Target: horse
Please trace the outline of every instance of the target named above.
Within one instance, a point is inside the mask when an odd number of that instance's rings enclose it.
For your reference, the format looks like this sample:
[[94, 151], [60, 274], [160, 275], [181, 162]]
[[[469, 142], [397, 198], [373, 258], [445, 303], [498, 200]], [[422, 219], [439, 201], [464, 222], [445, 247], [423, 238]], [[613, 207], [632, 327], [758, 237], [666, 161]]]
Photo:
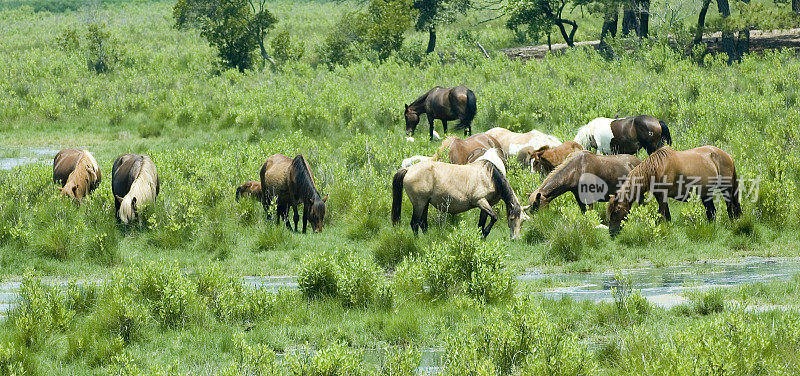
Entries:
[[260, 202], [262, 201], [262, 189], [260, 181], [248, 181], [236, 188], [235, 198], [237, 202], [241, 198], [251, 198]]
[[729, 154], [714, 146], [707, 145], [684, 151], [676, 151], [669, 147], [663, 147], [653, 153], [629, 173], [626, 180], [611, 198], [607, 210], [609, 221], [609, 232], [612, 237], [618, 234], [621, 228], [621, 223], [627, 216], [634, 201], [642, 202], [645, 192], [651, 192], [658, 203], [661, 216], [667, 221], [671, 220], [667, 198], [672, 198], [686, 202], [691, 196], [691, 192], [695, 191], [705, 206], [707, 219], [712, 222], [716, 216], [716, 209], [713, 201], [715, 192], [720, 192], [726, 203], [729, 218], [733, 219], [741, 216], [742, 212], [739, 200], [740, 193], [735, 165], [733, 159]]
[[[262, 190], [262, 205], [268, 214], [272, 200], [276, 198], [276, 214], [278, 223], [282, 217], [288, 229], [298, 232], [298, 205], [303, 203], [303, 227], [302, 232], [306, 233], [309, 221], [314, 232], [318, 233], [322, 231], [328, 196], [321, 196], [315, 185], [315, 179], [309, 164], [300, 153], [294, 159], [281, 154], [276, 154], [269, 157], [262, 166], [260, 172], [260, 179]], [[289, 206], [293, 209], [294, 228], [291, 227], [288, 214]]]
[[526, 133], [517, 133], [501, 127], [494, 127], [485, 133], [495, 138], [500, 144], [502, 151], [508, 155], [517, 156], [520, 150], [526, 147], [532, 147], [538, 149], [544, 146], [556, 147], [562, 143], [557, 137], [543, 133], [537, 130], [532, 130]]
[[439, 160], [438, 153], [431, 157], [420, 155], [415, 155], [411, 157], [403, 159], [401, 163], [401, 168], [407, 168], [414, 164], [424, 161], [431, 161], [429, 160], [437, 161]]
[[500, 148], [500, 145], [496, 139], [484, 133], [480, 133], [471, 136], [465, 139], [460, 139], [455, 136], [451, 136], [443, 141], [439, 149], [439, 153], [444, 153], [445, 150], [449, 149], [448, 155], [449, 157], [450, 163], [459, 164], [467, 164], [470, 156], [475, 150], [482, 148], [487, 150], [493, 148]]
[[463, 128], [465, 136], [472, 134], [471, 124], [477, 112], [476, 99], [474, 92], [462, 85], [452, 88], [436, 86], [418, 98], [410, 104], [405, 105], [404, 115], [406, 124], [406, 136], [413, 136], [419, 121], [419, 115], [425, 113], [429, 124], [430, 140], [434, 141], [434, 119], [440, 119], [445, 133], [447, 132], [447, 121], [459, 120], [456, 130]]
[[466, 165], [480, 160], [487, 160], [493, 163], [504, 176], [507, 176], [507, 161], [505, 156], [501, 149], [497, 148], [491, 148], [489, 149], [481, 148], [473, 151], [469, 156]]
[[155, 165], [150, 157], [136, 154], [123, 154], [116, 159], [112, 167], [112, 192], [115, 198], [115, 211], [117, 220], [129, 225], [138, 215], [138, 207], [154, 201], [160, 191], [160, 181]]
[[540, 174], [545, 176], [558, 166], [573, 152], [583, 150], [581, 145], [573, 141], [567, 141], [556, 147], [544, 146], [538, 149], [531, 147], [526, 147], [520, 150], [517, 157], [518, 162], [523, 166], [539, 172]]
[[78, 203], [92, 192], [100, 185], [102, 178], [102, 173], [95, 159], [89, 151], [71, 148], [67, 148], [58, 152], [54, 158], [53, 165], [53, 183], [60, 185], [56, 187], [63, 195], [71, 198]]
[[599, 155], [586, 151], [575, 151], [566, 160], [549, 173], [541, 184], [529, 197], [529, 205], [533, 211], [547, 206], [550, 201], [567, 192], [572, 192], [582, 212], [586, 211], [586, 206], [598, 201], [603, 202], [608, 201], [611, 194], [617, 190], [622, 181], [641, 161], [634, 156], [625, 154], [608, 156]]
[[[502, 199], [506, 205], [508, 223], [511, 239], [518, 238], [522, 221], [528, 219], [507, 179], [495, 163], [485, 158], [466, 165], [457, 165], [434, 161], [421, 162], [407, 169], [403, 168], [397, 171], [393, 178], [392, 187], [393, 192], [392, 213], [393, 225], [398, 225], [400, 221], [403, 189], [407, 193], [413, 208], [411, 227], [416, 235], [420, 229], [426, 233], [428, 226], [427, 216], [429, 203], [444, 213], [457, 214], [478, 207], [481, 211], [478, 224], [483, 238], [487, 237], [498, 217], [492, 206]], [[487, 216], [491, 220], [486, 223]]]
[[588, 150], [595, 150], [602, 154], [635, 154], [639, 149], [643, 148], [647, 151], [648, 155], [654, 152], [665, 144], [672, 145], [672, 140], [670, 130], [665, 122], [648, 115], [614, 119], [608, 118], [597, 118], [580, 128], [574, 140]]

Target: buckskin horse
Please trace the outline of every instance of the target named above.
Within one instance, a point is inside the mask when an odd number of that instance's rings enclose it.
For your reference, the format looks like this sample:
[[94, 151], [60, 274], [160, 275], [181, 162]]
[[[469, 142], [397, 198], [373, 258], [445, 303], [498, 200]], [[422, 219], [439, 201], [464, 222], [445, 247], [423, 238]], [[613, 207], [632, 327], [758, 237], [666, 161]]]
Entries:
[[[260, 171], [260, 178], [262, 190], [262, 202], [264, 209], [268, 214], [272, 200], [276, 199], [276, 221], [283, 219], [288, 229], [298, 232], [298, 205], [303, 203], [303, 233], [306, 233], [309, 221], [314, 232], [322, 232], [323, 222], [326, 211], [327, 196], [322, 197], [316, 188], [314, 176], [309, 164], [303, 156], [299, 154], [293, 159], [281, 154], [276, 154], [269, 157], [264, 163]], [[290, 224], [288, 214], [289, 207], [293, 208], [294, 230]]]

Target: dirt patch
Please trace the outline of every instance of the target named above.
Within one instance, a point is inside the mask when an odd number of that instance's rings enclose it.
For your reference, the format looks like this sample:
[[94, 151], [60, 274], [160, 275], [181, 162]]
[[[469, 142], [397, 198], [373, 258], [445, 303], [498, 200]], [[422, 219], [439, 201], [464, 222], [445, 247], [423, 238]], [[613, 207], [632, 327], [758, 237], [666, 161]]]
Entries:
[[[800, 29], [789, 29], [773, 31], [754, 30], [750, 32], [750, 52], [761, 52], [767, 50], [782, 49], [787, 49], [796, 50], [800, 49]], [[557, 43], [548, 48], [548, 45], [526, 46], [499, 50], [510, 58], [515, 59], [527, 60], [532, 59], [542, 59], [549, 53], [561, 53], [569, 48], [566, 43]], [[703, 37], [703, 42], [708, 45], [709, 50], [714, 51], [721, 51], [721, 33], [713, 33]], [[598, 49], [600, 40], [576, 42], [574, 47], [584, 47]]]

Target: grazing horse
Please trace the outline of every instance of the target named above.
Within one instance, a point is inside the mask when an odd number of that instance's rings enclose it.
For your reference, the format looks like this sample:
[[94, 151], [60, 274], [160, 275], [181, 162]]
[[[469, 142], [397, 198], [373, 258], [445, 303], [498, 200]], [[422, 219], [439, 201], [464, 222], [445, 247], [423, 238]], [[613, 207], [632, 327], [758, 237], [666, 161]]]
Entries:
[[439, 153], [442, 153], [449, 148], [448, 156], [451, 164], [467, 164], [471, 154], [478, 149], [482, 148], [487, 150], [493, 148], [500, 148], [500, 145], [497, 140], [485, 133], [479, 133], [462, 140], [455, 136], [451, 136], [444, 140], [439, 149]]
[[641, 161], [634, 156], [628, 154], [608, 156], [597, 155], [587, 151], [578, 151], [573, 153], [561, 164], [549, 173], [540, 186], [529, 197], [530, 208], [534, 211], [547, 206], [553, 200], [564, 193], [572, 192], [582, 212], [586, 211], [586, 206], [598, 201], [605, 202], [617, 189], [621, 182]]
[[447, 88], [436, 86], [405, 107], [404, 115], [406, 124], [406, 136], [413, 136], [419, 121], [419, 115], [425, 113], [429, 124], [431, 142], [434, 140], [434, 119], [441, 119], [445, 134], [447, 130], [447, 121], [460, 120], [456, 129], [464, 128], [464, 136], [472, 135], [471, 124], [477, 112], [475, 93], [462, 85], [452, 88]]
[[733, 159], [729, 154], [714, 146], [704, 146], [684, 151], [676, 151], [669, 147], [663, 147], [653, 153], [629, 173], [627, 179], [611, 198], [607, 209], [609, 220], [609, 232], [613, 237], [620, 231], [621, 223], [627, 216], [634, 201], [642, 202], [643, 195], [647, 192], [651, 192], [658, 203], [660, 215], [667, 221], [671, 220], [667, 199], [672, 198], [686, 202], [691, 196], [691, 192], [696, 191], [706, 209], [707, 220], [712, 221], [716, 215], [716, 209], [713, 201], [715, 192], [719, 192], [726, 202], [729, 219], [738, 218], [742, 213], [739, 198], [740, 194], [737, 175]]
[[527, 147], [521, 149], [517, 157], [520, 164], [525, 167], [537, 171], [542, 175], [547, 175], [558, 166], [572, 153], [583, 149], [581, 145], [573, 141], [568, 141], [556, 147], [544, 146], [538, 149]]
[[[262, 202], [264, 209], [268, 214], [272, 200], [276, 199], [276, 211], [277, 221], [283, 219], [288, 229], [298, 232], [298, 205], [303, 203], [303, 233], [306, 233], [309, 221], [314, 232], [321, 232], [326, 211], [326, 203], [328, 196], [321, 197], [315, 186], [315, 179], [310, 166], [303, 156], [299, 154], [293, 159], [281, 154], [276, 154], [269, 157], [264, 163], [260, 171], [260, 176], [262, 191]], [[294, 229], [291, 227], [288, 214], [289, 207], [293, 208]]]
[[115, 211], [117, 219], [129, 225], [138, 215], [137, 211], [140, 206], [153, 202], [159, 193], [160, 183], [156, 168], [150, 157], [136, 154], [125, 154], [118, 157], [115, 161], [112, 168], [112, 189], [115, 199]]
[[665, 144], [672, 145], [672, 140], [670, 131], [665, 122], [648, 115], [615, 119], [607, 118], [597, 118], [580, 128], [574, 140], [588, 150], [595, 150], [602, 154], [634, 154], [643, 147], [649, 155]]
[[494, 127], [485, 133], [495, 138], [499, 142], [504, 154], [516, 156], [522, 148], [530, 147], [537, 149], [545, 146], [556, 147], [562, 143], [557, 137], [543, 133], [537, 130], [532, 130], [526, 133], [518, 133], [499, 127]]
[[99, 186], [101, 182], [101, 171], [95, 159], [89, 151], [69, 148], [58, 152], [53, 161], [53, 182], [61, 186], [55, 187], [64, 195], [71, 198], [79, 203], [83, 198], [89, 194]]
[[237, 202], [241, 198], [251, 198], [257, 201], [262, 202], [262, 189], [260, 181], [248, 181], [237, 187], [235, 197]]
[[[481, 211], [478, 225], [484, 238], [489, 234], [498, 217], [492, 206], [502, 199], [506, 205], [510, 234], [512, 239], [518, 238], [522, 221], [528, 219], [507, 179], [495, 163], [484, 158], [467, 165], [457, 165], [433, 161], [421, 162], [407, 169], [400, 169], [394, 176], [392, 186], [393, 190], [392, 219], [394, 225], [399, 224], [401, 214], [402, 196], [404, 188], [413, 206], [411, 226], [416, 235], [421, 228], [424, 233], [428, 227], [427, 217], [429, 204], [444, 212], [456, 214], [478, 207]], [[487, 216], [491, 220], [486, 223]]]

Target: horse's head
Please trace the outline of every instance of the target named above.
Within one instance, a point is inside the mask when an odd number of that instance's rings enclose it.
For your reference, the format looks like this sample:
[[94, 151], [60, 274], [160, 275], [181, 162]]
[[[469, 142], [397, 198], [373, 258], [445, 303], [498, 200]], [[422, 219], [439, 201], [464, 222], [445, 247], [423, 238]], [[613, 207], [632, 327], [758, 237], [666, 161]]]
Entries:
[[405, 110], [404, 114], [406, 126], [406, 135], [409, 136], [413, 135], [420, 120], [419, 118], [419, 114], [408, 105], [405, 105]]
[[620, 231], [622, 222], [627, 216], [631, 208], [631, 203], [618, 197], [615, 195], [611, 195], [609, 201], [607, 208], [607, 216], [609, 219], [609, 234], [613, 237], [617, 235]]
[[508, 223], [510, 231], [510, 235], [512, 240], [518, 239], [520, 233], [522, 222], [527, 220], [531, 218], [524, 212], [528, 207], [522, 207], [518, 205], [514, 205], [508, 213]]
[[323, 232], [322, 231], [324, 219], [326, 212], [326, 206], [325, 204], [328, 198], [327, 195], [319, 199], [311, 199], [310, 208], [310, 212], [308, 218], [312, 228], [315, 233]]
[[530, 208], [531, 212], [535, 212], [540, 209], [545, 207], [549, 204], [549, 200], [541, 192], [537, 190], [536, 192], [530, 194], [528, 202], [529, 203], [528, 208]]

